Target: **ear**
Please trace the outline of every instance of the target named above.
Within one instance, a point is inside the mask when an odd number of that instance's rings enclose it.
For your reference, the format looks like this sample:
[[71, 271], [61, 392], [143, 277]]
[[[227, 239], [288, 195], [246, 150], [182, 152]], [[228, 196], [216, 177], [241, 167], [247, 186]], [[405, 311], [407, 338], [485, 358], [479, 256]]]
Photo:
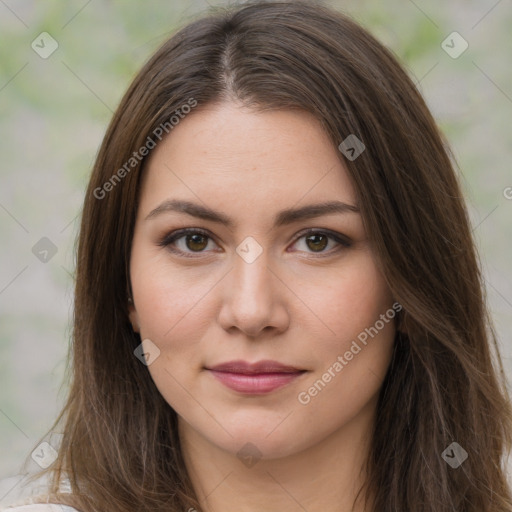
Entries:
[[132, 299], [129, 299], [128, 302], [129, 320], [132, 325], [133, 331], [139, 333], [140, 331], [138, 316], [135, 306]]

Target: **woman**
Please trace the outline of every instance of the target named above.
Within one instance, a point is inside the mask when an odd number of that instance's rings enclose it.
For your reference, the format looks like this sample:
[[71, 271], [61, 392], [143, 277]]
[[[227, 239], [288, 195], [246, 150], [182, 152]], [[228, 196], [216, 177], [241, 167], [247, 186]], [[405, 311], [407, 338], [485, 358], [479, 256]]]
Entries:
[[447, 148], [421, 96], [390, 52], [352, 21], [328, 8], [302, 1], [252, 2], [193, 22], [167, 41], [141, 70], [118, 107], [99, 152], [85, 198], [77, 257], [72, 378], [69, 398], [54, 427], [62, 425], [63, 436], [56, 460], [44, 473], [52, 478], [52, 485], [30, 512], [50, 510], [50, 503], [67, 504], [80, 511], [296, 511], [511, 511], [512, 501], [504, 464], [511, 445], [512, 410], [499, 354], [484, 301], [482, 281], [465, 206]]

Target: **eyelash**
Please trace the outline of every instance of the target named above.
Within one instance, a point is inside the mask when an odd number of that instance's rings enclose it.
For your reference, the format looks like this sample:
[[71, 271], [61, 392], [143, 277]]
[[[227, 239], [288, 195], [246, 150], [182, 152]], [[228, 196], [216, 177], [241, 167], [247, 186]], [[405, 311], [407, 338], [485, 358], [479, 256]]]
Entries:
[[[158, 246], [165, 247], [174, 253], [187, 258], [196, 258], [206, 251], [187, 252], [171, 247], [174, 242], [188, 235], [199, 234], [214, 241], [214, 238], [205, 230], [198, 228], [184, 228], [170, 233], [166, 235], [158, 242]], [[314, 228], [309, 228], [299, 234], [293, 243], [295, 243], [302, 238], [312, 235], [324, 235], [337, 242], [340, 246], [324, 253], [323, 251], [318, 253], [310, 252], [315, 257], [326, 257], [338, 252], [344, 248], [349, 248], [352, 244], [349, 238], [344, 235], [328, 230], [322, 230]], [[196, 253], [197, 256], [191, 255]]]

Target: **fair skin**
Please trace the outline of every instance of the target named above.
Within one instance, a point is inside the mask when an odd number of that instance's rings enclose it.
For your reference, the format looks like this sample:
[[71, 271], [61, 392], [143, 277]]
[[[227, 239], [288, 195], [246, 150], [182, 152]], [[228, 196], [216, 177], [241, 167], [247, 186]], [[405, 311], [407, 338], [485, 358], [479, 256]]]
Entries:
[[[281, 211], [335, 200], [357, 207], [355, 191], [339, 153], [311, 115], [296, 111], [268, 111], [261, 114], [227, 102], [198, 109], [186, 117], [152, 152], [142, 180], [130, 264], [133, 299], [129, 314], [134, 330], [161, 351], [147, 368], [160, 393], [178, 415], [179, 435], [188, 471], [204, 512], [260, 512], [264, 510], [348, 512], [365, 475], [360, 471], [368, 453], [378, 394], [390, 362], [395, 331], [394, 321], [389, 322], [336, 374], [305, 403], [297, 398], [315, 384], [363, 331], [373, 325], [394, 302], [371, 250], [360, 213], [351, 209], [274, 226], [274, 217]], [[233, 390], [217, 380], [207, 368], [231, 360], [244, 360], [250, 363], [270, 359], [305, 371], [279, 389], [257, 395]], [[232, 227], [181, 212], [167, 211], [145, 218], [164, 201], [171, 199], [188, 201], [219, 212], [233, 221]], [[250, 263], [235, 251], [248, 236], [254, 239], [263, 252]], [[182, 228], [200, 228], [208, 233], [180, 237], [168, 247], [157, 245], [168, 234]], [[348, 247], [334, 240], [325, 229], [351, 241]], [[314, 235], [300, 233], [309, 227], [321, 232]]]

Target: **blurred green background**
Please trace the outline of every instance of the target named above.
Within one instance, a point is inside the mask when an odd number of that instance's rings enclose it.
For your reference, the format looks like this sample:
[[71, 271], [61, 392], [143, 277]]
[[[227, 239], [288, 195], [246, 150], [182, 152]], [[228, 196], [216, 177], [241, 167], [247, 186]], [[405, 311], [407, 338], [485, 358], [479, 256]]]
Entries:
[[[126, 87], [145, 60], [177, 29], [205, 10], [228, 3], [214, 0], [125, 2], [108, 0], [34, 1], [0, 0], [0, 234], [0, 479], [17, 474], [22, 463], [57, 415], [68, 387], [64, 381], [65, 359], [70, 340], [74, 261], [74, 244], [85, 186], [106, 126]], [[350, 14], [395, 52], [417, 83], [450, 143], [460, 166], [462, 179], [486, 278], [489, 302], [496, 325], [508, 375], [512, 376], [512, 228], [512, 175], [510, 171], [512, 140], [511, 120], [512, 112], [512, 3], [508, 0], [414, 2], [409, 0], [334, 1], [325, 2]], [[455, 59], [442, 48], [442, 42], [456, 30], [470, 46]], [[50, 39], [41, 44], [41, 32], [48, 32], [59, 46], [48, 58], [42, 58], [31, 46], [49, 51]], [[58, 250], [46, 263], [34, 255], [36, 243]], [[0, 502], [7, 491], [0, 486]]]

